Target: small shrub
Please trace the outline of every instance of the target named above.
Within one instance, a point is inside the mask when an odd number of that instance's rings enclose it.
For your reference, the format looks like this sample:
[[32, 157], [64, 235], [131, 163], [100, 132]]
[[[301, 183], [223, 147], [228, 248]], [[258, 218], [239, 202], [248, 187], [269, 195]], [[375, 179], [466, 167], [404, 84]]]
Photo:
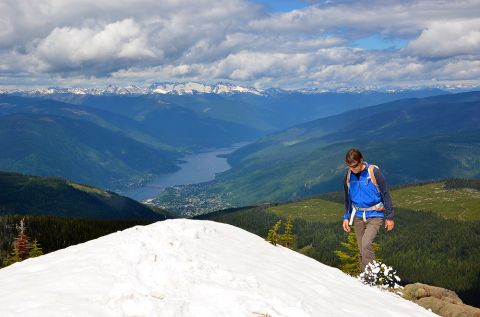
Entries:
[[401, 280], [398, 276], [396, 271], [390, 266], [388, 266], [381, 262], [374, 261], [368, 264], [365, 269], [364, 272], [359, 275], [358, 279], [362, 282], [367, 285], [374, 286], [378, 286], [385, 289], [388, 288], [392, 288], [394, 289], [401, 288], [400, 284], [399, 284]]

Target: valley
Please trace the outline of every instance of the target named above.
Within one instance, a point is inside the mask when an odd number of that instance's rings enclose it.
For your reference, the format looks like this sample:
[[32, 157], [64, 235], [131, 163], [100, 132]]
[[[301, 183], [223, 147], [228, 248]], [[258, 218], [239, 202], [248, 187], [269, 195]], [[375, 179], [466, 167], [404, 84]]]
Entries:
[[[345, 150], [350, 147], [360, 147], [367, 155], [367, 160], [380, 166], [391, 186], [449, 177], [480, 178], [479, 108], [480, 94], [476, 92], [454, 94], [432, 89], [391, 92], [358, 91], [354, 92], [256, 91], [234, 87], [229, 92], [193, 85], [189, 88], [164, 85], [162, 89], [143, 92], [112, 89], [101, 92], [49, 90], [34, 93], [18, 92], [0, 95], [0, 144], [5, 150], [0, 153], [0, 170], [19, 172], [33, 175], [61, 177], [118, 192], [186, 216], [192, 216], [221, 209], [267, 202], [282, 202], [322, 193], [341, 190], [341, 178], [345, 168], [342, 163]], [[215, 149], [228, 148], [233, 144], [244, 145], [231, 152], [217, 159]], [[374, 104], [382, 100], [390, 102]]]
[[[262, 91], [233, 85], [208, 86], [196, 83], [175, 84], [167, 83], [157, 83], [146, 89], [131, 87], [122, 88], [110, 86], [105, 89], [81, 89], [53, 88], [28, 91], [14, 90], [0, 94], [0, 146], [5, 150], [0, 153], [0, 170], [43, 176], [57, 176], [115, 191], [135, 190], [180, 170], [181, 158], [187, 155], [195, 155], [213, 148], [224, 148], [240, 142], [250, 142], [298, 124], [386, 101], [409, 97], [421, 97], [441, 94], [447, 92], [439, 89], [430, 89], [387, 91], [325, 91], [267, 89]], [[234, 158], [230, 156], [231, 165], [236, 165]], [[217, 189], [213, 199], [217, 201]], [[213, 191], [207, 191], [208, 198]]]
[[[370, 163], [378, 165], [385, 174], [389, 185], [398, 185], [445, 178], [480, 178], [480, 106], [480, 92], [475, 92], [414, 99], [402, 99], [397, 101], [345, 112], [341, 114], [311, 121], [266, 136], [230, 154], [227, 159], [232, 168], [216, 177], [214, 182], [202, 185], [204, 195], [217, 197], [220, 192], [230, 207], [250, 205], [260, 202], [282, 202], [322, 193], [342, 190], [343, 186], [341, 180], [346, 170], [343, 162], [346, 149], [358, 146], [366, 155], [366, 160]], [[177, 205], [181, 205], [179, 194], [173, 195], [162, 194], [159, 199], [164, 204], [170, 200], [175, 200]], [[190, 194], [197, 195], [196, 187], [181, 188], [187, 200]]]

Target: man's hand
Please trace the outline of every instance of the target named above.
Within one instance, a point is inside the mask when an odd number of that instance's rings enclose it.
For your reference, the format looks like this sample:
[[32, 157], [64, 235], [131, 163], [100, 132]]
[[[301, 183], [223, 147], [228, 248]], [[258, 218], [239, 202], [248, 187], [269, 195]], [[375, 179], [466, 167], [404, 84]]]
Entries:
[[390, 231], [393, 230], [394, 226], [394, 220], [390, 220], [389, 219], [385, 220], [385, 228], [388, 230], [386, 231]]
[[343, 222], [343, 230], [346, 232], [350, 232], [350, 228], [348, 219], [344, 219]]

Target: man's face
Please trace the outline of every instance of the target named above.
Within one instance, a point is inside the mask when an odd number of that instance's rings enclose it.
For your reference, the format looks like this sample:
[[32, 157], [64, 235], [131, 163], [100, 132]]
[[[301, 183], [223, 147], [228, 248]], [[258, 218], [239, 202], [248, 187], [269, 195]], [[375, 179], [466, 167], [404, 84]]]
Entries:
[[359, 162], [355, 162], [351, 164], [347, 164], [347, 165], [351, 171], [353, 173], [357, 174], [362, 171], [363, 165], [363, 160]]

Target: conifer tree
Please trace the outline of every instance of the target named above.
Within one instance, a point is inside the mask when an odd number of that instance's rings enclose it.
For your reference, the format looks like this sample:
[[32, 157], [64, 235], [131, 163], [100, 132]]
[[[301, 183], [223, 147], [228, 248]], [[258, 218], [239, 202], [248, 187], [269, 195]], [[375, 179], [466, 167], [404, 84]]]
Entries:
[[35, 239], [32, 244], [28, 256], [30, 258], [37, 257], [43, 255], [43, 253], [42, 249], [39, 245], [37, 239]]
[[[356, 236], [353, 230], [348, 233], [347, 242], [341, 242], [342, 246], [346, 249], [346, 251], [336, 250], [334, 252], [341, 262], [340, 267], [339, 267], [343, 272], [352, 276], [357, 276], [361, 273], [360, 266], [360, 259], [358, 246]], [[377, 243], [373, 243], [373, 248], [376, 253], [377, 254], [380, 249], [380, 245]], [[376, 256], [375, 260], [380, 261], [382, 260]]]
[[278, 238], [279, 240], [278, 234], [277, 232], [281, 225], [282, 221], [280, 220], [278, 220], [276, 224], [269, 230], [266, 240], [272, 244], [275, 245], [278, 243]]
[[7, 254], [3, 261], [2, 265], [5, 267], [10, 265], [14, 263], [22, 261], [21, 257], [20, 257], [18, 248], [15, 244], [14, 247], [11, 253]]
[[279, 236], [279, 242], [282, 246], [286, 247], [290, 247], [292, 244], [294, 240], [294, 237], [292, 233], [293, 223], [292, 225], [292, 220], [291, 216], [289, 216], [287, 222], [284, 226], [284, 232], [283, 234]]
[[359, 255], [359, 251], [355, 234], [352, 229], [348, 234], [347, 238], [347, 242], [341, 242], [341, 245], [347, 250], [345, 251], [338, 250], [334, 251], [335, 254], [339, 259], [341, 263], [339, 268], [345, 273], [354, 276], [358, 276], [361, 272], [359, 266], [360, 260]]
[[25, 226], [24, 217], [20, 222], [20, 226], [17, 226], [19, 233], [17, 237], [14, 242], [14, 245], [18, 250], [19, 255], [22, 260], [26, 259], [28, 257], [30, 248], [31, 248], [29, 240], [25, 232], [26, 227]]

